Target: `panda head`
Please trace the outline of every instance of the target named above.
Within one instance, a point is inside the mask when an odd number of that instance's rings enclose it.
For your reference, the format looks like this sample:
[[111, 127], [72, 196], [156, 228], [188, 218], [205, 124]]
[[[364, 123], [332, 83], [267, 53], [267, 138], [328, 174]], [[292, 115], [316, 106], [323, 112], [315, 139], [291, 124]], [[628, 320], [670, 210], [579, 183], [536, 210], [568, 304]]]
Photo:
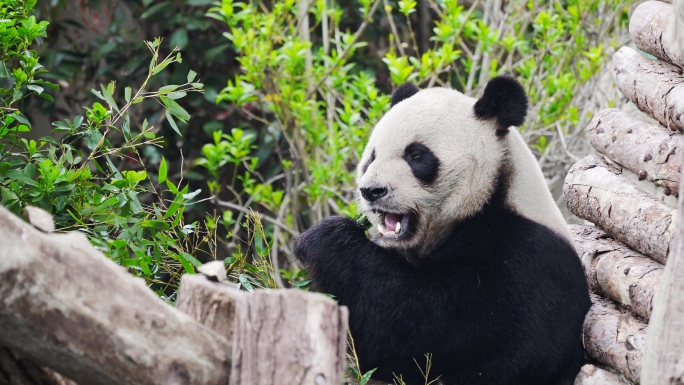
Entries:
[[394, 249], [420, 256], [427, 254], [444, 241], [455, 225], [479, 212], [493, 194], [500, 169], [506, 161], [506, 149], [503, 139], [511, 126], [520, 126], [524, 121], [527, 108], [527, 98], [521, 85], [511, 78], [497, 77], [489, 82], [482, 97], [479, 101], [449, 88], [433, 88], [420, 91], [414, 84], [408, 83], [398, 87], [392, 97], [391, 108], [375, 127], [366, 146], [358, 168], [357, 184], [361, 211], [365, 212], [374, 226], [375, 242], [382, 247]]

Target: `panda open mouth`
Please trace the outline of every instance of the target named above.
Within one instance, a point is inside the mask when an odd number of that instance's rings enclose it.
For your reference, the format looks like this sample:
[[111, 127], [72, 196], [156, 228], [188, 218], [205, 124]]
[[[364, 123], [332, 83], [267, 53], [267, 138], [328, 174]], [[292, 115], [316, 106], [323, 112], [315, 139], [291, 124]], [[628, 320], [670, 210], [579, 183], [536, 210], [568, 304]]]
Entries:
[[378, 224], [377, 228], [380, 235], [386, 238], [398, 238], [407, 234], [409, 229], [411, 214], [405, 214], [382, 212], [378, 210], [380, 215], [381, 223]]

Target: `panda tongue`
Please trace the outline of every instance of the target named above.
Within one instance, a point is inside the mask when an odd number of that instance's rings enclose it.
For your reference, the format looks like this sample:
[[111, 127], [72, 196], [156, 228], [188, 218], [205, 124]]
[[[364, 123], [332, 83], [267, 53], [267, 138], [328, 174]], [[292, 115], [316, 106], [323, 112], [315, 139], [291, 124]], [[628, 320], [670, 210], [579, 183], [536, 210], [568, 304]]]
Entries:
[[389, 213], [385, 215], [385, 227], [387, 231], [395, 231], [397, 223], [398, 223], [402, 220], [403, 216], [404, 215], [398, 214]]

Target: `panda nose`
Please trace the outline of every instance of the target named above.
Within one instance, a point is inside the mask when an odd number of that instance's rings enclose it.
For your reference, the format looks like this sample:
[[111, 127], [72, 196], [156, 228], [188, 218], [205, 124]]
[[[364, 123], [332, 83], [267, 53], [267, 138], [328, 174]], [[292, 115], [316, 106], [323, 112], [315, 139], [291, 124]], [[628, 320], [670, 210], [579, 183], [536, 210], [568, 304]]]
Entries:
[[388, 194], [388, 189], [384, 187], [371, 187], [369, 188], [360, 188], [361, 194], [363, 198], [370, 202], [373, 202]]

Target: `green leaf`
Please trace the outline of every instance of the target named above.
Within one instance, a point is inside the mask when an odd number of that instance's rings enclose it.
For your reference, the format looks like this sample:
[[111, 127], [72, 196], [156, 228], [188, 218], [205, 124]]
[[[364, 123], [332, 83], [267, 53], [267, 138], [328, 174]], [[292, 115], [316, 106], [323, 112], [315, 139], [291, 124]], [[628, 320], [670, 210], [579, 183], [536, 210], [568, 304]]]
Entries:
[[140, 17], [143, 21], [144, 20], [157, 13], [167, 6], [171, 6], [169, 2], [165, 2], [157, 4], [156, 4], [146, 10]]
[[183, 198], [187, 201], [189, 201], [191, 200], [201, 193], [202, 190], [200, 189], [197, 190], [191, 193], [185, 194], [183, 194]]
[[44, 88], [37, 85], [27, 85], [27, 89], [31, 90], [39, 94], [39, 95], [43, 93], [44, 89]]
[[24, 172], [15, 169], [8, 172], [7, 173], [7, 177], [8, 177], [13, 180], [19, 181], [32, 186], [38, 186], [38, 184], [24, 173]]
[[14, 113], [7, 115], [26, 125], [30, 126], [30, 122], [24, 117], [23, 116], [16, 113]]
[[187, 81], [188, 83], [192, 83], [195, 78], [197, 74], [195, 71], [191, 70], [190, 70], [187, 76]]
[[164, 60], [160, 63], [151, 71], [151, 75], [154, 75], [160, 72], [166, 68], [174, 59], [173, 58], [169, 58]]
[[197, 261], [196, 259], [189, 254], [184, 252], [177, 254], [178, 258], [185, 270], [190, 274], [196, 274], [195, 270], [193, 266], [190, 262], [188, 258], [189, 257]]
[[247, 291], [252, 292], [255, 290], [249, 281], [248, 278], [245, 274], [240, 274], [238, 278], [240, 285], [244, 287]]
[[187, 93], [182, 91], [176, 91], [174, 92], [170, 92], [165, 96], [169, 99], [173, 100], [180, 99], [186, 96]]
[[102, 94], [102, 93], [94, 89], [92, 89], [91, 92], [99, 98], [104, 101], [106, 101], [106, 99]]
[[160, 220], [149, 220], [140, 222], [141, 227], [153, 228], [161, 230], [167, 230], [171, 227], [170, 226], [167, 222]]
[[184, 50], [188, 43], [188, 36], [186, 28], [180, 28], [173, 33], [169, 40], [169, 46], [172, 50], [177, 46], [180, 50]]
[[166, 180], [167, 174], [167, 165], [166, 161], [164, 157], [163, 156], [159, 167], [158, 179], [158, 183], [162, 183]]
[[196, 267], [199, 267], [203, 264], [193, 256], [191, 254], [183, 252], [184, 253], [182, 253], [185, 258]]
[[158, 91], [159, 94], [164, 94], [175, 90], [180, 86], [176, 85], [168, 85], [160, 88]]
[[125, 90], [125, 98], [126, 102], [130, 102], [131, 98], [132, 91], [131, 87], [126, 87]]
[[182, 135], [175, 121], [169, 112], [168, 108], [166, 111], [165, 109], [165, 115], [171, 126], [178, 135], [182, 136]]
[[160, 98], [167, 108], [167, 112], [168, 111], [183, 122], [185, 122], [191, 118], [190, 114], [177, 103], [173, 100], [163, 96], [160, 97]]
[[359, 385], [366, 385], [370, 379], [372, 375], [377, 369], [378, 368], [376, 368], [367, 372], [363, 375], [359, 381]]

